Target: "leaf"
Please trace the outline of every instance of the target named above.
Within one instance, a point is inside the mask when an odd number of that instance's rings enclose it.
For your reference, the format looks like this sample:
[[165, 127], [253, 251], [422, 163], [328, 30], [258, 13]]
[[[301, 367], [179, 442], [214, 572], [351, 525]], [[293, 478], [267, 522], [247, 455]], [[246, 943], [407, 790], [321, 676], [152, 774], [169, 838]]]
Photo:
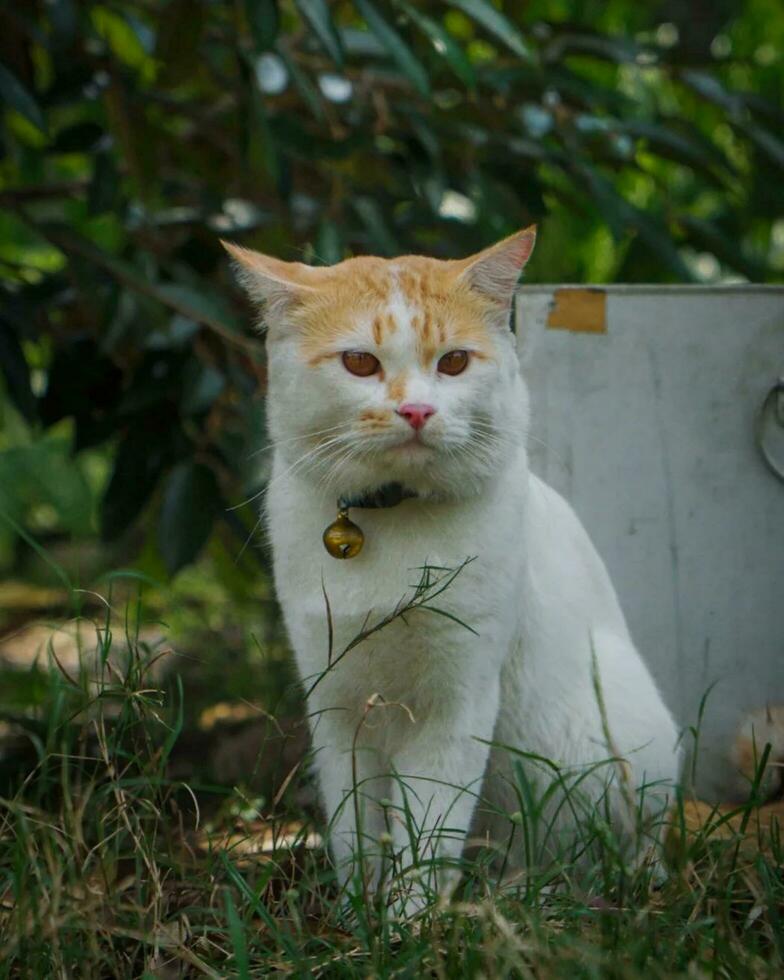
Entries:
[[162, 69], [162, 77], [170, 83], [183, 82], [192, 76], [193, 66], [200, 59], [199, 51], [206, 20], [205, 4], [187, 0], [169, 0], [159, 16], [155, 46], [155, 56]]
[[727, 91], [718, 79], [709, 74], [692, 70], [685, 70], [680, 73], [680, 78], [691, 88], [705, 99], [728, 110], [735, 115], [741, 107], [741, 101], [738, 95]]
[[486, 0], [449, 0], [451, 6], [458, 8], [482, 26], [522, 59], [526, 61], [533, 61], [531, 52], [522, 36], [514, 25], [510, 22], [506, 16], [494, 7]]
[[61, 342], [55, 352], [49, 367], [46, 391], [40, 403], [41, 420], [47, 425], [51, 425], [64, 418], [72, 417], [76, 419], [109, 415], [119, 396], [122, 377], [120, 370], [102, 353], [98, 344], [92, 337], [78, 336]]
[[180, 315], [203, 324], [228, 341], [255, 353], [260, 353], [263, 347], [254, 340], [242, 335], [240, 322], [227, 308], [224, 302], [204, 285], [198, 289], [174, 283], [158, 283], [148, 280], [130, 263], [104, 252], [89, 241], [63, 225], [38, 225], [28, 220], [29, 225], [67, 254], [75, 254], [107, 270], [119, 283], [164, 304]]
[[388, 227], [381, 210], [376, 201], [368, 197], [358, 197], [353, 202], [355, 209], [367, 230], [374, 248], [382, 255], [392, 256], [400, 253], [400, 249], [394, 236]]
[[117, 210], [116, 199], [120, 190], [120, 176], [116, 168], [114, 156], [111, 152], [101, 150], [92, 154], [93, 164], [93, 173], [88, 192], [88, 210], [91, 215]]
[[436, 52], [448, 63], [455, 73], [469, 89], [474, 90], [476, 86], [476, 78], [473, 67], [454, 37], [437, 22], [423, 14], [405, 0], [397, 0], [398, 5], [431, 41]]
[[216, 517], [221, 509], [222, 503], [217, 481], [213, 471], [201, 463], [189, 461], [180, 464], [171, 471], [165, 483], [158, 527], [159, 550], [171, 575], [194, 560], [209, 537]]
[[547, 46], [545, 56], [548, 61], [562, 60], [568, 53], [585, 52], [596, 57], [621, 64], [635, 61], [640, 57], [652, 57], [655, 63], [655, 56], [639, 46], [633, 41], [625, 37], [609, 36], [592, 33], [574, 33], [568, 32], [557, 35]]
[[319, 264], [330, 265], [340, 262], [343, 257], [343, 249], [340, 230], [336, 223], [327, 217], [323, 217], [319, 225], [315, 246], [315, 258]]
[[210, 293], [207, 287], [197, 289], [177, 283], [158, 284], [155, 291], [162, 300], [183, 315], [197, 322], [210, 323], [219, 323], [232, 331], [240, 331], [240, 325], [236, 318], [220, 297]]
[[171, 419], [162, 427], [160, 416], [156, 414], [140, 418], [129, 430], [121, 441], [115, 459], [113, 472], [105, 491], [101, 506], [101, 532], [104, 540], [113, 540], [125, 531], [141, 512], [165, 469], [172, 463], [179, 430], [173, 428]]
[[280, 23], [280, 19], [277, 0], [244, 0], [245, 12], [248, 23], [256, 44], [256, 49], [260, 51], [271, 48], [278, 34]]
[[323, 123], [326, 118], [321, 97], [316, 87], [306, 73], [300, 68], [295, 59], [291, 58], [285, 50], [281, 48], [279, 52], [289, 72], [300, 95], [318, 121]]
[[93, 122], [80, 122], [60, 130], [49, 148], [49, 152], [60, 153], [89, 153], [95, 148], [105, 135], [104, 128]]
[[330, 15], [326, 0], [295, 0], [296, 5], [303, 17], [307, 21], [325, 49], [337, 66], [343, 68], [344, 58], [341, 42]]
[[735, 124], [739, 129], [779, 168], [784, 169], [784, 143], [770, 132], [757, 124], [749, 122]]
[[180, 410], [183, 415], [197, 415], [209, 410], [224, 388], [226, 383], [224, 376], [214, 368], [191, 359], [184, 372], [182, 396], [180, 402]]
[[355, 0], [355, 5], [370, 29], [384, 46], [403, 73], [420, 93], [426, 97], [430, 92], [429, 80], [425, 69], [402, 38], [375, 9], [369, 0]]
[[658, 123], [634, 120], [628, 121], [616, 121], [617, 126], [633, 137], [646, 139], [652, 148], [661, 155], [700, 170], [713, 178], [714, 168], [719, 167], [729, 174], [735, 173], [733, 165], [716, 146], [702, 139], [698, 133], [687, 136], [670, 127]]
[[[139, 72], [145, 81], [151, 81], [156, 72], [156, 63], [147, 50], [148, 32], [137, 29], [142, 26], [129, 15], [111, 10], [105, 5], [92, 5], [89, 16], [96, 33], [104, 40], [118, 60]], [[190, 9], [185, 38], [191, 30], [192, 22], [200, 20], [198, 8], [195, 17]], [[201, 5], [190, 4], [191, 8]]]
[[719, 228], [715, 221], [710, 221], [688, 214], [679, 214], [677, 220], [689, 233], [689, 237], [700, 250], [708, 250], [724, 263], [746, 276], [752, 281], [764, 282], [767, 270], [765, 266], [745, 254], [742, 249], [740, 237], [731, 236]]
[[40, 108], [33, 97], [16, 77], [0, 63], [0, 98], [11, 108], [19, 113], [44, 134], [46, 131], [46, 124]]
[[705, 99], [724, 108], [727, 112], [733, 125], [749, 139], [779, 168], [784, 168], [784, 143], [766, 129], [744, 118], [747, 110], [744, 101], [744, 93], [731, 92], [724, 88], [720, 81], [712, 76], [698, 71], [686, 70], [679, 75], [685, 83]]
[[250, 975], [249, 961], [245, 928], [235, 908], [230, 891], [226, 890], [225, 896], [226, 914], [230, 937], [234, 953], [234, 964], [239, 980], [250, 980]]
[[602, 176], [588, 164], [574, 164], [574, 171], [586, 184], [592, 199], [602, 212], [615, 236], [619, 237], [629, 230], [634, 229], [652, 252], [669, 265], [682, 281], [689, 282], [694, 278], [665, 226], [661, 225], [653, 216], [641, 210], [623, 198], [608, 179]]
[[29, 423], [36, 419], [36, 402], [30, 386], [29, 369], [21, 345], [10, 323], [4, 318], [0, 316], [0, 367], [5, 378], [8, 394], [20, 412]]
[[58, 529], [78, 535], [89, 534], [91, 529], [92, 497], [81, 467], [72, 458], [70, 440], [47, 435], [39, 441], [29, 445], [12, 447], [0, 452], [0, 503], [9, 515], [24, 523], [24, 517], [34, 505], [43, 503], [52, 508], [57, 516]]

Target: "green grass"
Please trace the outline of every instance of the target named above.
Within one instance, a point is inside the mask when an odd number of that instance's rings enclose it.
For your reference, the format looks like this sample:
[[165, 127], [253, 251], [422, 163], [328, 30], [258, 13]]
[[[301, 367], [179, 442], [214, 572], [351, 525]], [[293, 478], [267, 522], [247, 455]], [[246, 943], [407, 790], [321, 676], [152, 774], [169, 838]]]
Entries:
[[[140, 600], [114, 615], [109, 604], [97, 620], [98, 670], [70, 673], [50, 656], [49, 670], [38, 672], [36, 707], [5, 714], [6, 750], [0, 761], [0, 977], [423, 977], [774, 977], [784, 970], [782, 843], [774, 833], [762, 852], [731, 828], [720, 840], [697, 833], [670, 847], [671, 874], [659, 885], [648, 865], [629, 871], [601, 815], [585, 818], [593, 862], [577, 874], [567, 853], [556, 867], [542, 865], [514, 883], [498, 888], [484, 853], [463, 862], [461, 883], [450, 905], [436, 902], [415, 921], [402, 921], [388, 904], [341, 892], [325, 852], [313, 839], [321, 828], [305, 766], [280, 765], [283, 743], [273, 719], [259, 750], [263, 785], [230, 787], [207, 782], [204, 768], [180, 747], [188, 738], [187, 663], [177, 661], [162, 680], [157, 670], [167, 655], [165, 645], [151, 647], [140, 639], [146, 613]], [[510, 830], [531, 846], [542, 835], [536, 795], [520, 770], [521, 811], [510, 820]], [[748, 807], [745, 830], [755, 825]], [[254, 848], [264, 833], [264, 853]]]

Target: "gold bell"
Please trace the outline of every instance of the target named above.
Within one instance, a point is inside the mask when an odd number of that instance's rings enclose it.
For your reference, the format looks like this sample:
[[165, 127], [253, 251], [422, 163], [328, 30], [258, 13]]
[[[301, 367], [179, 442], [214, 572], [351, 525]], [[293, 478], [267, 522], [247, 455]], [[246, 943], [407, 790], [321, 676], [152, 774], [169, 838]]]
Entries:
[[323, 534], [323, 540], [326, 550], [335, 559], [347, 559], [352, 558], [359, 554], [364, 544], [364, 535], [361, 529], [348, 518], [348, 508], [340, 508], [336, 520], [326, 528]]

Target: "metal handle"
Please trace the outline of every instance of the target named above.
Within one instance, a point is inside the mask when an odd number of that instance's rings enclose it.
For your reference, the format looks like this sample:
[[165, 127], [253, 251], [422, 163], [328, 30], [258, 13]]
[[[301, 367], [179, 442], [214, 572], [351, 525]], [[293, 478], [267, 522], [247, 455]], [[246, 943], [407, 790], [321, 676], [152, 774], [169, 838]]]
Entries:
[[784, 446], [784, 377], [780, 377], [765, 397], [758, 416], [756, 436], [758, 445], [762, 456], [770, 470], [784, 483], [784, 459], [777, 460], [772, 454], [766, 441], [766, 435], [771, 425], [777, 425], [781, 430], [781, 441]]

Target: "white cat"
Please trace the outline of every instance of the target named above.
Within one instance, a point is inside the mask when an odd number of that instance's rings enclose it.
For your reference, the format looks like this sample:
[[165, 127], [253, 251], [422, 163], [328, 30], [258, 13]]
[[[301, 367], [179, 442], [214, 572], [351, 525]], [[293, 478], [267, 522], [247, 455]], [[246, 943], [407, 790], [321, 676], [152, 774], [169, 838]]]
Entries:
[[[308, 698], [316, 765], [336, 863], [345, 881], [356, 867], [359, 851], [367, 859], [373, 888], [386, 860], [406, 881], [407, 868], [429, 857], [459, 859], [480, 792], [492, 817], [484, 826], [499, 845], [506, 841], [511, 823], [502, 816], [523, 809], [512, 764], [520, 758], [526, 778], [542, 779], [535, 755], [553, 761], [570, 778], [581, 771], [580, 797], [631, 834], [630, 814], [646, 784], [642, 813], [661, 807], [678, 778], [680, 762], [676, 726], [631, 639], [606, 569], [569, 504], [529, 471], [526, 447], [529, 403], [508, 323], [515, 286], [535, 240], [529, 228], [466, 260], [353, 258], [326, 269], [284, 262], [228, 244], [244, 286], [265, 309], [269, 365], [268, 420], [275, 448], [266, 506], [277, 592]], [[339, 561], [326, 552], [321, 535], [335, 518], [338, 497], [369, 505], [374, 491], [412, 495], [393, 508], [353, 508], [348, 516], [364, 530], [364, 545], [357, 556]], [[555, 822], [560, 835], [576, 821], [571, 801]], [[404, 907], [409, 912], [424, 902], [424, 886], [418, 884]], [[453, 875], [438, 872], [438, 888], [448, 892]], [[395, 617], [405, 596], [415, 607]], [[626, 761], [588, 768], [614, 756]], [[371, 635], [344, 652], [363, 630]]]

